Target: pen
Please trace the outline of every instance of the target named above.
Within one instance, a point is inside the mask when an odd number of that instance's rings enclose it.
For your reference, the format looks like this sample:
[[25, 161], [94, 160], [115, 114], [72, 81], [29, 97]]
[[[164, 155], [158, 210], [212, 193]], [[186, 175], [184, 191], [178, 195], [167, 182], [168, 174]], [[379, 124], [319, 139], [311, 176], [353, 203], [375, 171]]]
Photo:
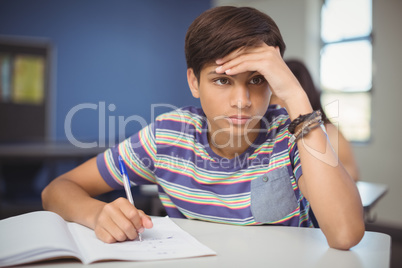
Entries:
[[[132, 196], [130, 184], [127, 171], [125, 165], [121, 156], [119, 155], [118, 157], [120, 170], [121, 174], [123, 177], [123, 181], [126, 194], [127, 198], [132, 205], [135, 206], [134, 201]], [[140, 241], [142, 241], [141, 233], [138, 233], [139, 242]]]

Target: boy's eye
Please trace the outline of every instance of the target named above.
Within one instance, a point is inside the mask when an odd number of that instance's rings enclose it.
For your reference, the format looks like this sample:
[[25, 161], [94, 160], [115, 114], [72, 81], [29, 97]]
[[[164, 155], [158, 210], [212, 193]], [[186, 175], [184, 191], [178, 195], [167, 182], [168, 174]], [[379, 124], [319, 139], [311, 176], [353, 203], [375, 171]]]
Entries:
[[230, 80], [229, 82], [229, 79], [225, 78], [219, 78], [215, 80], [214, 79], [214, 83], [216, 83], [218, 85], [225, 85], [229, 84]]
[[265, 80], [264, 78], [260, 76], [255, 76], [257, 77], [253, 77], [250, 81], [250, 84], [253, 84], [258, 85], [264, 82]]

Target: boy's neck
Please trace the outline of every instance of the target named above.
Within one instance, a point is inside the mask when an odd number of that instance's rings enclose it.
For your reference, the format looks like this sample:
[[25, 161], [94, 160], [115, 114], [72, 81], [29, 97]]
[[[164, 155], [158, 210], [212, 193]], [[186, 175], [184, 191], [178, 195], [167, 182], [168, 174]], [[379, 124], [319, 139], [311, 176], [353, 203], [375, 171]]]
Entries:
[[214, 153], [220, 156], [228, 159], [232, 159], [240, 155], [246, 151], [254, 142], [258, 136], [258, 133], [254, 132], [250, 132], [245, 136], [241, 136], [225, 135], [224, 133], [220, 133], [220, 135], [215, 136], [212, 140], [209, 132], [208, 138], [209, 144], [211, 148]]

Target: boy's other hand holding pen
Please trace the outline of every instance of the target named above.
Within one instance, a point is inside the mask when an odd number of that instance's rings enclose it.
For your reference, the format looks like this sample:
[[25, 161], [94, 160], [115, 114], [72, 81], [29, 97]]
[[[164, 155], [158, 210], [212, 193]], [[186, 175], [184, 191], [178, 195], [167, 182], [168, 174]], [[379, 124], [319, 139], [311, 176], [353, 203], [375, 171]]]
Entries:
[[149, 229], [153, 227], [152, 219], [141, 210], [138, 210], [135, 206], [132, 197], [127, 174], [124, 163], [119, 155], [119, 163], [124, 182], [127, 198], [119, 198], [110, 203], [106, 204], [98, 216], [97, 223], [94, 229], [96, 234], [99, 239], [107, 243], [121, 242], [128, 240], [134, 240], [138, 237], [141, 242], [141, 234], [145, 229]]

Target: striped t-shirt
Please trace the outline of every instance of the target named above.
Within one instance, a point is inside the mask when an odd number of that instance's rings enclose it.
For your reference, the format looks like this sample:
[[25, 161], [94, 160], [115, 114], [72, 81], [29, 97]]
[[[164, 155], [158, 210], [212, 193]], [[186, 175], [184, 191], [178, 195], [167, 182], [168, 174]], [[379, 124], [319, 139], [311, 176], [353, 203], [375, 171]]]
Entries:
[[228, 159], [215, 154], [209, 146], [207, 131], [207, 120], [201, 108], [187, 107], [163, 114], [157, 117], [155, 121], [128, 139], [98, 155], [97, 164], [101, 175], [110, 186], [116, 189], [123, 189], [122, 177], [119, 171], [118, 157], [120, 154], [126, 164], [129, 177], [133, 185], [157, 184], [160, 198], [169, 216], [240, 225], [250, 225], [269, 224], [312, 227], [312, 221], [309, 215], [310, 206], [299, 190], [297, 182], [302, 173], [297, 147], [294, 143], [289, 142], [291, 135], [288, 131], [289, 117], [285, 110], [276, 106], [270, 106], [261, 122], [261, 127], [257, 138], [244, 153], [232, 159]]

